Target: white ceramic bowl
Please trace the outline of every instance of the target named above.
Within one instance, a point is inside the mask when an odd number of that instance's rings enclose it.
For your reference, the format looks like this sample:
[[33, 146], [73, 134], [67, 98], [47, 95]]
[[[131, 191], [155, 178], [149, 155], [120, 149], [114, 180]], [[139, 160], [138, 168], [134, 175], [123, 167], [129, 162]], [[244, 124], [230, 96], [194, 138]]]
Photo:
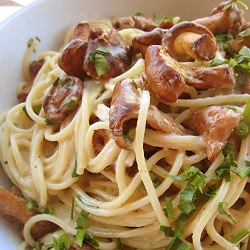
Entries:
[[[28, 39], [32, 37], [37, 36], [42, 40], [38, 50], [42, 51], [58, 49], [62, 44], [62, 40], [65, 33], [68, 28], [81, 20], [114, 16], [124, 16], [133, 14], [139, 11], [145, 13], [146, 16], [152, 16], [154, 12], [158, 17], [165, 16], [174, 16], [178, 15], [184, 19], [191, 19], [204, 16], [208, 14], [213, 6], [217, 5], [220, 0], [189, 0], [187, 1], [181, 0], [88, 0], [40, 0], [22, 9], [4, 22], [0, 24], [0, 63], [1, 67], [0, 72], [0, 111], [1, 113], [9, 108], [16, 103], [16, 89], [18, 84], [22, 79], [22, 73], [21, 69], [22, 58], [26, 48]], [[0, 217], [0, 250], [15, 250], [20, 239], [13, 225], [9, 224]], [[0, 183], [8, 187], [8, 183], [0, 171]]]

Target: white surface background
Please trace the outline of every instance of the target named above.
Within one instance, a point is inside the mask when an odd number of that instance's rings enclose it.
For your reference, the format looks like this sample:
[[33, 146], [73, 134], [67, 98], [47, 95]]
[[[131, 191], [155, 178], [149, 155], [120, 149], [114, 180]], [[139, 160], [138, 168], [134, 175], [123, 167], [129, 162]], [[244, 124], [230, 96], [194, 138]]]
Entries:
[[13, 14], [18, 10], [24, 6], [25, 6], [36, 0], [16, 0], [14, 1], [0, 0], [0, 22], [1, 22], [8, 17]]

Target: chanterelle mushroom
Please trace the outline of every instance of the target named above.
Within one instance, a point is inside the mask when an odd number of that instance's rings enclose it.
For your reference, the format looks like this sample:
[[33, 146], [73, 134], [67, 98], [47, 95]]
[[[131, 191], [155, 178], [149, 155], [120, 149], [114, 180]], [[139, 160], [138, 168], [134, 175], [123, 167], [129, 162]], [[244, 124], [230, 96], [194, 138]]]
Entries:
[[127, 69], [131, 62], [131, 58], [129, 50], [126, 45], [124, 40], [120, 34], [114, 29], [106, 28], [105, 30], [103, 27], [92, 25], [86, 22], [81, 22], [76, 27], [73, 36], [73, 40], [66, 45], [63, 52], [58, 61], [59, 66], [69, 75], [78, 77], [83, 79], [86, 74], [95, 79], [107, 80], [108, 79], [116, 76], [122, 73]]
[[149, 18], [147, 18], [143, 16], [130, 16], [128, 17], [122, 17], [117, 20], [116, 19], [113, 23], [114, 28], [118, 29], [131, 28], [135, 28], [140, 29], [146, 31], [150, 31], [157, 27], [157, 25]]
[[182, 22], [176, 25], [169, 29], [169, 30], [164, 37], [162, 42], [163, 46], [167, 46], [170, 56], [179, 61], [189, 61], [194, 59], [201, 60], [212, 60], [215, 56], [217, 49], [216, 41], [214, 36], [211, 31], [210, 31], [204, 26], [194, 23], [185, 21], [187, 22]]
[[[135, 127], [133, 120], [134, 119], [138, 118], [138, 114], [140, 106], [140, 96], [137, 90], [136, 85], [132, 79], [124, 79], [117, 83], [113, 91], [113, 94], [109, 117], [110, 123], [110, 127], [112, 134], [112, 136], [119, 147], [129, 150], [131, 143], [127, 138], [126, 140], [125, 135], [129, 131], [125, 131], [126, 123], [131, 121], [130, 128], [131, 130], [131, 125]], [[147, 122], [152, 128], [158, 131], [168, 134], [172, 134], [172, 133], [180, 135], [186, 134], [186, 130], [179, 124], [174, 121], [172, 117], [166, 114], [163, 115], [154, 105], [150, 105], [148, 113]]]
[[132, 46], [133, 54], [139, 53], [139, 52], [141, 53], [143, 57], [145, 57], [146, 49], [151, 45], [161, 45], [163, 36], [163, 35], [168, 31], [163, 29], [157, 28], [156, 28], [153, 30], [137, 36], [133, 38], [132, 42]]
[[[0, 214], [6, 216], [10, 216], [14, 218], [19, 222], [23, 224], [25, 224], [33, 215], [33, 211], [28, 210], [27, 205], [24, 199], [21, 198], [16, 196], [7, 190], [0, 186], [0, 197], [1, 201], [0, 206]], [[37, 240], [42, 237], [48, 233], [55, 231], [58, 227], [57, 225], [49, 221], [38, 221], [40, 222], [35, 223], [33, 227], [31, 229], [31, 234], [35, 240]]]
[[83, 82], [78, 78], [73, 77], [69, 76], [66, 76], [61, 79], [58, 79], [53, 85], [50, 90], [48, 94], [44, 99], [43, 106], [47, 119], [53, 123], [61, 123], [66, 117], [68, 115], [77, 108], [81, 100], [83, 89]]
[[147, 78], [146, 81], [151, 89], [156, 95], [161, 100], [165, 102], [175, 102], [180, 95], [182, 94], [186, 86], [189, 85], [199, 89], [214, 88], [222, 88], [231, 89], [235, 86], [235, 82], [234, 71], [229, 65], [222, 65], [214, 67], [191, 67], [184, 64], [180, 63], [169, 56], [165, 49], [160, 46], [155, 45], [148, 47], [145, 59], [145, 70]]
[[17, 91], [17, 97], [19, 101], [20, 102], [24, 102], [26, 99], [29, 93], [30, 92], [33, 85], [34, 80], [39, 71], [42, 67], [44, 63], [44, 62], [43, 58], [42, 60], [34, 61], [29, 65], [30, 79], [30, 80], [23, 85], [20, 86]]
[[211, 31], [215, 34], [226, 33], [230, 33], [234, 35], [238, 34], [241, 26], [244, 21], [243, 17], [244, 13], [243, 11], [239, 9], [234, 7], [230, 7], [226, 9], [224, 7], [231, 3], [231, 1], [226, 1], [219, 4], [218, 7], [214, 8], [211, 13], [211, 16], [202, 18], [200, 18], [193, 21], [195, 22], [205, 26]]
[[207, 149], [208, 159], [212, 161], [222, 149], [225, 145], [229, 137], [235, 128], [238, 126], [241, 116], [240, 114], [235, 112], [230, 109], [219, 106], [212, 106], [203, 110], [197, 111], [192, 114], [184, 121], [184, 125], [185, 125], [197, 134], [204, 136], [205, 141], [207, 145]]
[[97, 38], [89, 41], [85, 57], [84, 59], [83, 68], [87, 75], [95, 79], [107, 80], [120, 74], [127, 70], [131, 62], [131, 56], [123, 38], [114, 28], [109, 31], [104, 33]]
[[182, 70], [179, 63], [172, 58], [167, 54], [165, 49], [158, 45], [153, 45], [147, 48], [145, 59], [145, 71], [147, 78], [147, 82], [152, 91], [162, 100], [166, 102], [175, 102], [177, 99], [183, 92], [186, 86], [185, 81]]
[[223, 65], [221, 65], [214, 67], [191, 67], [184, 65], [180, 66], [184, 69], [185, 74], [184, 75], [186, 83], [186, 84], [194, 87], [198, 89], [220, 88], [227, 89], [233, 89], [235, 85], [235, 77], [234, 70], [227, 64]]

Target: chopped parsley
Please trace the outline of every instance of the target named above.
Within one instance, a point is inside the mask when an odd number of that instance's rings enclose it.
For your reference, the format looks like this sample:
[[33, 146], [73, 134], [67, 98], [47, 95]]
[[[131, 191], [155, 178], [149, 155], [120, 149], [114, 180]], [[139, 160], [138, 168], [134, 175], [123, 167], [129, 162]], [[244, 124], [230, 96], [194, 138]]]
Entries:
[[163, 231], [166, 237], [173, 237], [173, 238], [170, 242], [166, 248], [166, 249], [170, 250], [183, 249], [187, 250], [190, 249], [189, 246], [184, 243], [180, 238], [181, 237], [184, 235], [184, 227], [187, 222], [190, 218], [190, 215], [182, 213], [176, 221], [175, 224], [175, 230], [174, 230], [170, 227], [164, 226], [160, 226], [160, 230]]
[[[41, 109], [41, 105], [34, 105], [32, 108], [36, 115], [39, 115]], [[25, 104], [22, 109], [29, 119], [32, 120], [28, 113]]]
[[109, 71], [109, 66], [105, 57], [108, 56], [112, 55], [107, 49], [101, 46], [99, 46], [96, 50], [90, 53], [89, 52], [88, 59], [88, 63], [93, 63], [95, 67], [98, 77], [100, 77]]
[[237, 244], [247, 237], [249, 235], [250, 231], [246, 229], [245, 229], [240, 232], [230, 240], [232, 242], [230, 243]]
[[169, 176], [174, 179], [178, 181], [187, 181], [186, 187], [185, 188], [180, 194], [180, 202], [178, 206], [179, 209], [184, 213], [188, 214], [194, 210], [196, 208], [194, 203], [197, 198], [197, 193], [203, 193], [203, 188], [205, 184], [206, 175], [202, 173], [199, 169], [193, 166], [191, 166], [179, 176]]
[[156, 188], [160, 186], [161, 182], [154, 173], [150, 171], [149, 174], [153, 183], [154, 187]]
[[[155, 188], [159, 187], [161, 183], [160, 179], [158, 179], [156, 175], [152, 172], [150, 170], [149, 174], [151, 179], [154, 186], [154, 188]], [[140, 187], [144, 190], [145, 190], [145, 187], [143, 183], [141, 183]]]
[[220, 50], [226, 51], [230, 53], [231, 55], [230, 47], [229, 49], [228, 41], [233, 39], [233, 36], [229, 33], [227, 34], [219, 34], [215, 36], [217, 44], [219, 45]]
[[248, 7], [243, 1], [239, 0], [232, 0], [230, 1], [224, 6], [223, 10], [229, 10], [227, 9], [237, 8], [237, 4], [241, 5], [245, 10], [248, 10]]
[[31, 210], [39, 207], [37, 202], [34, 200], [30, 200], [32, 201], [28, 201], [26, 205], [29, 210]]
[[71, 173], [72, 178], [75, 178], [79, 176], [77, 173], [77, 160], [75, 159], [74, 169], [73, 170], [72, 175]]
[[40, 42], [41, 41], [39, 37], [37, 36], [33, 37], [35, 38], [30, 38], [27, 43], [28, 48], [32, 46], [30, 45], [32, 45], [34, 41], [36, 41]]
[[145, 16], [143, 12], [137, 12], [133, 15], [136, 16]]
[[229, 109], [230, 109], [236, 112], [237, 110], [238, 109], [234, 106], [230, 105], [225, 105], [222, 107]]
[[46, 126], [50, 126], [55, 124], [47, 118], [46, 117], [45, 122]]
[[240, 178], [249, 177], [250, 177], [250, 161], [247, 161], [246, 159], [245, 164], [246, 164], [244, 168], [241, 170], [237, 172], [237, 174]]
[[41, 250], [42, 245], [41, 244], [39, 241], [35, 241], [35, 249], [37, 250]]
[[240, 84], [244, 84], [245, 82], [246, 75], [250, 73], [250, 49], [245, 46], [243, 46], [240, 50], [238, 54], [232, 58], [223, 60], [219, 59], [214, 59], [210, 64], [212, 67], [224, 64], [228, 64], [235, 69], [235, 71], [237, 75], [237, 83]]
[[68, 108], [73, 109], [77, 106], [78, 102], [78, 99], [73, 97], [72, 98], [68, 98], [63, 102], [63, 106], [67, 106]]
[[250, 28], [247, 28], [247, 29], [239, 33], [238, 36], [242, 38], [249, 38], [250, 36]]
[[228, 203], [226, 202], [221, 201], [223, 202], [219, 202], [218, 206], [218, 210], [219, 214], [226, 215], [235, 225], [236, 223], [236, 222], [234, 218], [227, 212], [225, 210], [223, 207], [223, 205], [226, 205], [227, 207]]
[[46, 207], [43, 212], [43, 213], [53, 215], [55, 212], [55, 208], [53, 207]]
[[76, 238], [76, 242], [78, 246], [82, 247], [84, 239], [85, 239], [87, 228], [87, 223], [88, 213], [84, 211], [83, 212], [82, 210], [81, 215], [77, 220], [76, 222], [77, 224], [77, 228], [76, 226], [77, 231]]
[[117, 246], [117, 247], [121, 246], [121, 242], [120, 238], [115, 238], [114, 240]]
[[222, 151], [222, 152], [225, 158], [223, 162], [215, 171], [217, 178], [216, 177], [209, 181], [217, 181], [221, 178], [224, 177], [226, 182], [229, 182], [231, 179], [231, 174], [232, 168], [234, 168], [238, 167], [238, 166], [234, 159], [232, 152], [234, 145], [228, 142]]
[[58, 83], [60, 79], [60, 77], [58, 77], [52, 84], [53, 87], [57, 86]]
[[72, 244], [72, 242], [68, 235], [64, 234], [63, 234], [58, 238], [53, 238], [53, 246], [55, 250], [66, 250], [70, 249], [70, 248]]
[[128, 142], [132, 142], [135, 138], [135, 132], [136, 132], [135, 128], [133, 128], [129, 129], [126, 133], [123, 134], [124, 139], [128, 141]]
[[245, 110], [244, 108], [243, 115], [243, 120], [240, 121], [238, 127], [236, 128], [236, 132], [238, 136], [239, 136], [243, 139], [245, 139], [248, 135], [250, 131], [250, 99], [248, 99], [246, 103]]
[[172, 17], [174, 16], [163, 16], [160, 21], [168, 20], [172, 21], [174, 25], [175, 25], [181, 22], [182, 21], [180, 17], [178, 16]]
[[164, 212], [166, 216], [170, 219], [174, 219], [174, 217], [173, 206], [172, 201], [170, 197], [165, 197], [166, 208], [163, 209]]
[[88, 227], [87, 222], [88, 217], [88, 213], [82, 210], [81, 215], [77, 220], [77, 225], [76, 230], [77, 228], [76, 240], [76, 244], [81, 247], [82, 247], [83, 243], [84, 242], [89, 245], [95, 248], [96, 250], [99, 246], [99, 242], [98, 241], [92, 233], [87, 230]]
[[75, 198], [73, 195], [72, 199], [71, 212], [71, 216], [70, 217], [72, 221], [74, 218], [74, 212], [75, 202]]

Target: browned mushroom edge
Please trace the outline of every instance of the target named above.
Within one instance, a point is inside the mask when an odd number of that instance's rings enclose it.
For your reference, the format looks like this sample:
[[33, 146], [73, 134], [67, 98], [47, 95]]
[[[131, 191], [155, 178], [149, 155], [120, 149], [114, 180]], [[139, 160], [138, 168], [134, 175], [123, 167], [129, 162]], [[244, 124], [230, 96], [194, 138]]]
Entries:
[[238, 125], [241, 118], [241, 114], [237, 113], [230, 109], [219, 106], [212, 106], [207, 108], [197, 111], [192, 114], [185, 120], [183, 124], [185, 125], [195, 133], [203, 136], [207, 145], [207, 149], [208, 159], [212, 162], [225, 145], [229, 137], [233, 131]]
[[[140, 96], [137, 90], [136, 85], [132, 79], [125, 79], [117, 83], [113, 91], [113, 96], [110, 111], [110, 127], [113, 139], [114, 139], [118, 146], [124, 149], [130, 150], [131, 142], [128, 137], [133, 137], [128, 134], [131, 128], [135, 128], [136, 124], [134, 119], [138, 118], [138, 114], [140, 106]], [[147, 124], [152, 128], [158, 131], [162, 132], [166, 134], [174, 134], [183, 135], [187, 133], [187, 132], [181, 125], [176, 123], [170, 115], [164, 114], [157, 109], [157, 107], [150, 105], [147, 118]]]
[[79, 78], [68, 76], [66, 76], [57, 80], [50, 89], [48, 94], [44, 99], [43, 104], [43, 108], [46, 114], [46, 118], [51, 122], [57, 124], [61, 123], [64, 119], [78, 107], [81, 100], [83, 89], [83, 82]]
[[185, 73], [184, 75], [185, 79], [187, 85], [192, 86], [198, 89], [205, 89], [214, 88], [218, 89], [220, 88], [229, 89], [233, 89], [235, 86], [235, 74], [233, 68], [228, 65], [228, 64], [216, 66], [217, 67], [190, 67], [182, 64], [181, 66], [183, 69]]
[[150, 31], [157, 27], [157, 24], [153, 22], [150, 18], [147, 18], [143, 16], [131, 16], [127, 17], [122, 17], [117, 20], [114, 20], [113, 23], [114, 28], [118, 29], [131, 28], [135, 28], [140, 29], [146, 31]]
[[23, 85], [17, 90], [17, 98], [19, 102], [25, 102], [28, 95], [31, 90], [31, 89], [33, 85], [34, 80], [36, 76], [42, 67], [44, 63], [44, 60], [42, 59], [40, 60], [31, 62], [31, 63], [29, 66], [30, 77], [31, 79]]
[[226, 64], [210, 68], [211, 67], [191, 67], [184, 64], [180, 63], [175, 60], [167, 53], [165, 49], [160, 46], [154, 45], [147, 48], [145, 63], [146, 81], [151, 89], [161, 101], [166, 102], [175, 102], [179, 96], [181, 96], [187, 84], [198, 89], [221, 88], [226, 89], [230, 89], [234, 88], [235, 84], [235, 76], [233, 68]]
[[[4, 188], [0, 186], [0, 196], [1, 200], [0, 207], [0, 214], [4, 216], [6, 215], [15, 218], [16, 220], [22, 224], [25, 224], [34, 214], [30, 209], [29, 211], [26, 205], [26, 201], [22, 198], [16, 196]], [[34, 239], [37, 240], [47, 234], [47, 233], [55, 231], [58, 227], [57, 225], [51, 222], [47, 221], [38, 221], [31, 229], [31, 234]]]
[[225, 10], [224, 7], [228, 4], [232, 2], [230, 1], [226, 1], [219, 4], [217, 8], [216, 6], [212, 11], [210, 16], [201, 18], [194, 20], [194, 22], [198, 23], [205, 26], [211, 31], [215, 34], [228, 33], [230, 33], [235, 36], [239, 33], [241, 27], [244, 22], [244, 12], [241, 10], [237, 8], [229, 8]]
[[212, 60], [215, 56], [217, 50], [217, 46], [215, 38], [211, 31], [204, 26], [191, 22], [184, 21], [178, 24], [169, 29], [169, 30], [164, 36], [162, 43], [162, 45], [168, 47], [168, 52], [170, 56], [179, 61], [189, 61], [195, 59], [204, 61]]
[[109, 134], [107, 130], [105, 130], [101, 129], [101, 130], [94, 131], [96, 132], [94, 133], [92, 141], [93, 141], [93, 147], [96, 155], [98, 155], [102, 150], [104, 146], [105, 146], [109, 139]]
[[[100, 80], [107, 80], [120, 74], [127, 70], [131, 63], [131, 55], [129, 50], [125, 43], [125, 42], [121, 35], [115, 30], [113, 29], [108, 32], [102, 35], [102, 37], [91, 40], [88, 43], [86, 54], [84, 59], [83, 68], [87, 75], [95, 79]], [[97, 67], [100, 65], [100, 60], [102, 64], [101, 72], [99, 72]]]
[[132, 49], [132, 54], [141, 53], [144, 58], [145, 56], [146, 50], [149, 46], [154, 45], [161, 45], [163, 36], [163, 35], [168, 31], [160, 28], [156, 28], [153, 30], [137, 36], [133, 38], [131, 47]]
[[58, 63], [61, 69], [65, 71], [69, 75], [78, 77], [83, 80], [86, 75], [98, 80], [106, 80], [122, 73], [127, 70], [131, 63], [131, 58], [130, 51], [127, 47], [125, 42], [121, 35], [114, 29], [102, 29], [101, 27], [93, 25], [91, 26], [86, 22], [81, 22], [75, 28], [73, 36], [73, 40], [68, 43], [64, 49], [61, 56], [59, 58]]
[[177, 99], [183, 92], [186, 86], [184, 77], [182, 73], [181, 74], [182, 69], [180, 67], [179, 63], [169, 56], [166, 52], [161, 46], [157, 45], [153, 45], [147, 48], [145, 59], [145, 71], [147, 78], [147, 82], [150, 88], [156, 95], [160, 100], [167, 102], [175, 102]]

